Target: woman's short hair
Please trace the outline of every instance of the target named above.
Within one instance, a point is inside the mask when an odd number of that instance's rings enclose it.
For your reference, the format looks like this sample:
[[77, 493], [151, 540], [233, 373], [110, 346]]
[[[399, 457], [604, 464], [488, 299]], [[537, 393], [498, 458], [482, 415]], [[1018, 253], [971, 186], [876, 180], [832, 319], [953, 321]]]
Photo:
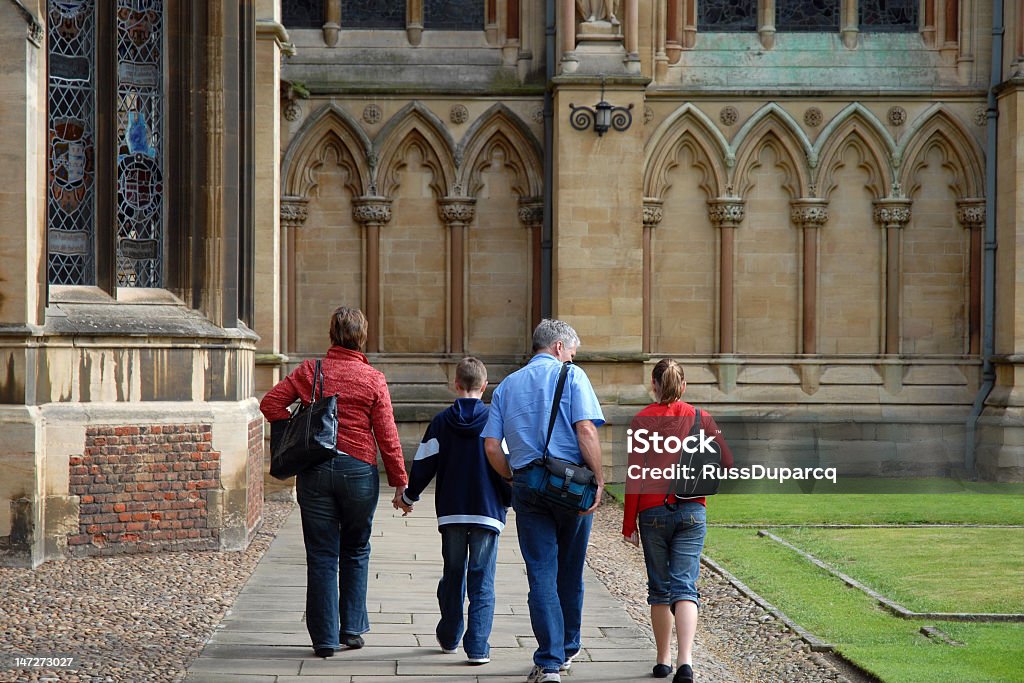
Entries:
[[469, 391], [473, 391], [481, 389], [487, 380], [487, 372], [484, 363], [475, 357], [465, 357], [459, 363], [456, 368], [455, 380], [462, 389]]
[[367, 319], [360, 309], [341, 306], [336, 309], [331, 317], [329, 334], [332, 345], [340, 346], [347, 349], [358, 350], [365, 344], [367, 336]]
[[659, 388], [658, 403], [667, 404], [680, 400], [683, 393], [685, 380], [683, 369], [675, 360], [666, 358], [659, 361], [652, 370], [652, 378]]

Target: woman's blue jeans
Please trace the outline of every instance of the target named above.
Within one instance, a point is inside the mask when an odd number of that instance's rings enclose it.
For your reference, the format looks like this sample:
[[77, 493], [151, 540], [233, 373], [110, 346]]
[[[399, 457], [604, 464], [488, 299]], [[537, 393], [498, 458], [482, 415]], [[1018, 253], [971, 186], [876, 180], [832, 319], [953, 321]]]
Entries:
[[[492, 627], [495, 601], [494, 581], [499, 534], [494, 530], [467, 524], [450, 524], [441, 527], [443, 565], [443, 574], [438, 586], [437, 593], [441, 617], [437, 625], [436, 632], [439, 642], [445, 649], [455, 649], [461, 638], [466, 656], [473, 658], [488, 657], [490, 649], [488, 641]], [[463, 639], [463, 605], [468, 590], [469, 601], [468, 618]]]
[[639, 515], [639, 528], [648, 577], [648, 604], [674, 606], [677, 601], [689, 601], [699, 605], [699, 595], [696, 585], [699, 576], [700, 558], [706, 534], [706, 510], [703, 504], [693, 502], [680, 502], [676, 510], [672, 512], [663, 506], [643, 510]]
[[307, 566], [306, 623], [314, 649], [340, 647], [340, 634], [362, 634], [369, 630], [366, 602], [371, 526], [378, 499], [379, 477], [376, 467], [347, 455], [338, 455], [333, 459], [299, 474], [297, 480], [297, 496], [301, 514]]

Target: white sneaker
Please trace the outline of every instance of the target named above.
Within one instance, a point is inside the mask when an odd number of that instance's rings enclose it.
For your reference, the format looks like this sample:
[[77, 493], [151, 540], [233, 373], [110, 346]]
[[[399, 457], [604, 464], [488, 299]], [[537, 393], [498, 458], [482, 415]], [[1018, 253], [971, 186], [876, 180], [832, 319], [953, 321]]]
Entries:
[[489, 663], [491, 661], [489, 656], [483, 656], [479, 657], [467, 657], [467, 662], [471, 665], [481, 665]]
[[569, 657], [566, 661], [561, 664], [559, 668], [560, 672], [567, 672], [570, 670], [574, 660], [579, 654], [579, 651], [573, 655]]
[[526, 680], [527, 683], [561, 683], [561, 678], [560, 674], [556, 672], [552, 673], [545, 673], [540, 667], [535, 665], [528, 676]]
[[446, 648], [441, 644], [440, 639], [435, 636], [439, 646], [442, 653], [447, 654], [456, 654], [458, 651], [458, 647], [451, 649]]

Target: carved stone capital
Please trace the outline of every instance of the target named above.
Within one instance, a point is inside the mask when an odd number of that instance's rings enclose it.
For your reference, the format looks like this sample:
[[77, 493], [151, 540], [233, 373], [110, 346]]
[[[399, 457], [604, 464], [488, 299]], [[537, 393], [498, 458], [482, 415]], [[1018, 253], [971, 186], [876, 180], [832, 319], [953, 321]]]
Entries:
[[791, 219], [794, 225], [800, 228], [819, 228], [826, 224], [829, 218], [828, 205], [827, 200], [819, 198], [801, 198], [791, 202]]
[[438, 214], [441, 219], [450, 228], [465, 226], [472, 222], [475, 212], [475, 198], [463, 197], [445, 197], [438, 202]]
[[738, 197], [722, 197], [708, 201], [709, 211], [709, 217], [713, 225], [718, 228], [735, 228], [742, 222], [745, 216], [745, 200]]
[[379, 196], [364, 196], [353, 199], [352, 210], [353, 220], [362, 225], [374, 225], [381, 226], [387, 224], [391, 219], [392, 215], [391, 206], [392, 200], [388, 198]]
[[963, 228], [970, 230], [983, 228], [986, 218], [986, 206], [985, 199], [981, 198], [973, 198], [961, 200], [957, 202], [957, 217], [960, 224]]
[[874, 202], [874, 208], [873, 215], [875, 222], [885, 228], [903, 228], [911, 220], [911, 200], [904, 198], [887, 198]]
[[308, 199], [300, 197], [290, 196], [283, 196], [280, 202], [280, 221], [282, 226], [294, 228], [300, 227], [306, 220], [308, 216]]
[[528, 229], [542, 226], [544, 207], [543, 202], [538, 198], [530, 197], [519, 199], [518, 215], [520, 222]]
[[643, 202], [643, 223], [644, 227], [654, 228], [660, 223], [663, 217], [663, 201], [659, 199], [649, 198], [645, 198]]

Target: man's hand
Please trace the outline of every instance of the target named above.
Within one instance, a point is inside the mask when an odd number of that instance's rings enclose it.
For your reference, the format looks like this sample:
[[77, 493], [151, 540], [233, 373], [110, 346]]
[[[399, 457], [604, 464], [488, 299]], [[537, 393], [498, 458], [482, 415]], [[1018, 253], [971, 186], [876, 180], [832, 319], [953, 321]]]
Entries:
[[604, 488], [603, 484], [598, 484], [597, 490], [594, 503], [591, 507], [584, 511], [577, 513], [581, 516], [585, 516], [588, 515], [593, 514], [600, 505]]
[[485, 453], [490, 466], [504, 479], [509, 481], [512, 477], [512, 473], [507, 459], [501, 445], [501, 441], [495, 438], [489, 437], [484, 440]]

